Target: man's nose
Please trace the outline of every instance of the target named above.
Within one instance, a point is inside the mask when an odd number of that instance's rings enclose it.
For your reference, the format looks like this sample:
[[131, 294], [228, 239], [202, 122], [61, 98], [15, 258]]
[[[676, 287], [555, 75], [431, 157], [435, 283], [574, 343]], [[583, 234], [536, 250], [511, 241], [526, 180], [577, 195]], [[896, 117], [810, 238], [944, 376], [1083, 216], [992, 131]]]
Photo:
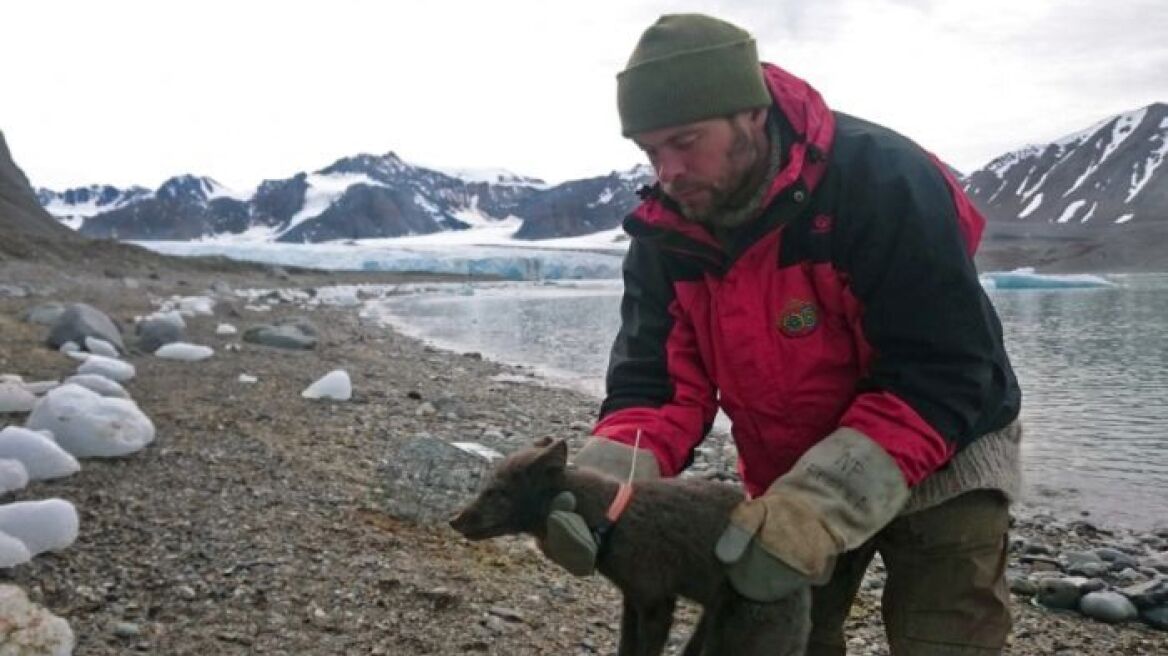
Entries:
[[681, 158], [675, 155], [663, 154], [658, 157], [655, 168], [658, 180], [664, 185], [671, 184], [685, 173], [685, 169], [684, 163]]

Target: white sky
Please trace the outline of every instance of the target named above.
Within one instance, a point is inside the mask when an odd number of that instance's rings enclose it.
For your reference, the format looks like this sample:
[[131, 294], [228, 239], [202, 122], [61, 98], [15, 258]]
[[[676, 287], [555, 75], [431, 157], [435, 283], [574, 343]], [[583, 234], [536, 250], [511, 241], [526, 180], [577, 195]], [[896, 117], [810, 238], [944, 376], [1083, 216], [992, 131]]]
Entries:
[[1114, 114], [1168, 99], [1168, 0], [732, 0], [717, 2], [638, 0], [523, 0], [133, 1], [6, 1], [0, 11], [0, 126], [15, 157], [34, 185], [59, 189], [93, 183], [157, 185], [172, 174], [210, 175], [233, 189], [320, 168], [345, 155], [393, 151], [409, 162], [441, 167], [502, 168], [554, 182], [625, 169], [640, 161], [639, 152], [619, 136], [614, 81], [641, 31], [663, 13], [701, 11], [731, 20], [757, 36], [762, 56], [813, 83], [831, 106], [902, 131], [965, 172], [1025, 143], [1050, 141]]

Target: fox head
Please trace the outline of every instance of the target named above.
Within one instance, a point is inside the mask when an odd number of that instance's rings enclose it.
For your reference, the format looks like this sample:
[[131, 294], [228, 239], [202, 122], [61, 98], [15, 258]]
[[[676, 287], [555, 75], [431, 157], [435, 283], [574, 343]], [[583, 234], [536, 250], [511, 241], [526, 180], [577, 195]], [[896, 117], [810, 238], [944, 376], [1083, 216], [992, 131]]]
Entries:
[[532, 446], [510, 454], [495, 466], [486, 485], [475, 499], [449, 523], [454, 529], [470, 540], [480, 540], [506, 535], [537, 532], [549, 512], [552, 498], [564, 489], [564, 475], [567, 465], [568, 449], [566, 441], [543, 438]]

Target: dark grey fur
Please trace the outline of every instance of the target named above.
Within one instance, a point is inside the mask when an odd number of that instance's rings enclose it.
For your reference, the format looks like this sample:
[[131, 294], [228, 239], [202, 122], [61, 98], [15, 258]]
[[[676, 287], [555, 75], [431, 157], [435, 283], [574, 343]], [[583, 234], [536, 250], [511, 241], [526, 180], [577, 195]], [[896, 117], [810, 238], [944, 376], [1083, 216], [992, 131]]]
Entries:
[[[805, 588], [778, 602], [765, 604], [748, 601], [732, 589], [714, 552], [716, 541], [728, 523], [729, 514], [744, 497], [735, 487], [711, 481], [686, 479], [637, 482], [631, 502], [612, 529], [597, 570], [616, 585], [624, 596], [618, 656], [659, 656], [666, 644], [678, 596], [701, 604], [704, 612], [683, 656], [797, 656], [804, 653], [810, 626], [810, 591]], [[552, 498], [566, 489], [577, 498], [577, 509], [591, 528], [599, 524], [617, 491], [620, 482], [592, 471], [568, 466], [566, 442], [545, 440], [504, 458], [479, 496], [450, 523], [470, 540], [525, 533], [543, 541]]]

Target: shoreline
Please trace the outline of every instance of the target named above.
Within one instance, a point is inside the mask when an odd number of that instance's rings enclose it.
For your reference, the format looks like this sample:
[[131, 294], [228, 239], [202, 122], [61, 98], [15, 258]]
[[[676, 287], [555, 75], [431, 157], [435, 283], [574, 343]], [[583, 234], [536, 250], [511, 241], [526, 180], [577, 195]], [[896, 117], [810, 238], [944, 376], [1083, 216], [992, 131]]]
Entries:
[[[127, 458], [82, 460], [82, 471], [69, 478], [33, 484], [12, 499], [62, 497], [77, 504], [82, 530], [76, 544], [1, 574], [72, 625], [78, 639], [77, 654], [117, 654], [135, 650], [169, 654], [420, 654], [478, 652], [494, 654], [585, 654], [611, 651], [619, 624], [619, 598], [609, 584], [596, 578], [576, 579], [548, 563], [522, 539], [467, 543], [446, 527], [406, 523], [384, 513], [381, 463], [392, 444], [423, 432], [447, 441], [474, 440], [504, 452], [544, 435], [567, 436], [577, 447], [592, 425], [597, 402], [581, 391], [493, 380], [498, 375], [528, 377], [528, 370], [463, 353], [443, 351], [360, 314], [357, 307], [322, 306], [309, 310], [278, 302], [267, 312], [251, 312], [242, 299], [217, 303], [215, 316], [191, 320], [187, 340], [216, 348], [212, 359], [194, 363], [171, 362], [139, 354], [128, 358], [140, 372], [126, 387], [158, 429], [151, 446]], [[32, 381], [64, 377], [75, 367], [67, 357], [39, 345], [47, 330], [21, 321], [20, 314], [33, 305], [54, 300], [90, 302], [123, 322], [152, 310], [148, 296], [196, 295], [221, 278], [233, 286], [302, 288], [333, 283], [398, 280], [394, 275], [340, 276], [319, 274], [272, 277], [196, 273], [141, 280], [140, 288], [129, 290], [120, 277], [4, 279], [35, 287], [26, 298], [0, 298], [0, 373], [17, 373]], [[1055, 654], [1057, 644], [1073, 653], [1155, 654], [1168, 652], [1168, 634], [1137, 624], [1114, 626], [1034, 607], [1022, 596], [1012, 598], [1017, 627], [1008, 654]], [[240, 328], [291, 316], [306, 316], [320, 329], [321, 343], [314, 352], [290, 352], [243, 343], [237, 352], [222, 348], [230, 340], [214, 335], [215, 325], [226, 321]], [[880, 589], [865, 585], [848, 626], [854, 653], [885, 654], [876, 601]], [[298, 393], [313, 380], [334, 368], [345, 368], [353, 378], [354, 400], [343, 402], [308, 401]], [[1017, 536], [1059, 551], [1094, 539], [1067, 528], [1038, 526], [1020, 517]], [[260, 382], [247, 387], [236, 382], [239, 372], [256, 375]], [[691, 627], [695, 612], [685, 606], [679, 623]], [[435, 414], [418, 413], [423, 401], [438, 406]]]

